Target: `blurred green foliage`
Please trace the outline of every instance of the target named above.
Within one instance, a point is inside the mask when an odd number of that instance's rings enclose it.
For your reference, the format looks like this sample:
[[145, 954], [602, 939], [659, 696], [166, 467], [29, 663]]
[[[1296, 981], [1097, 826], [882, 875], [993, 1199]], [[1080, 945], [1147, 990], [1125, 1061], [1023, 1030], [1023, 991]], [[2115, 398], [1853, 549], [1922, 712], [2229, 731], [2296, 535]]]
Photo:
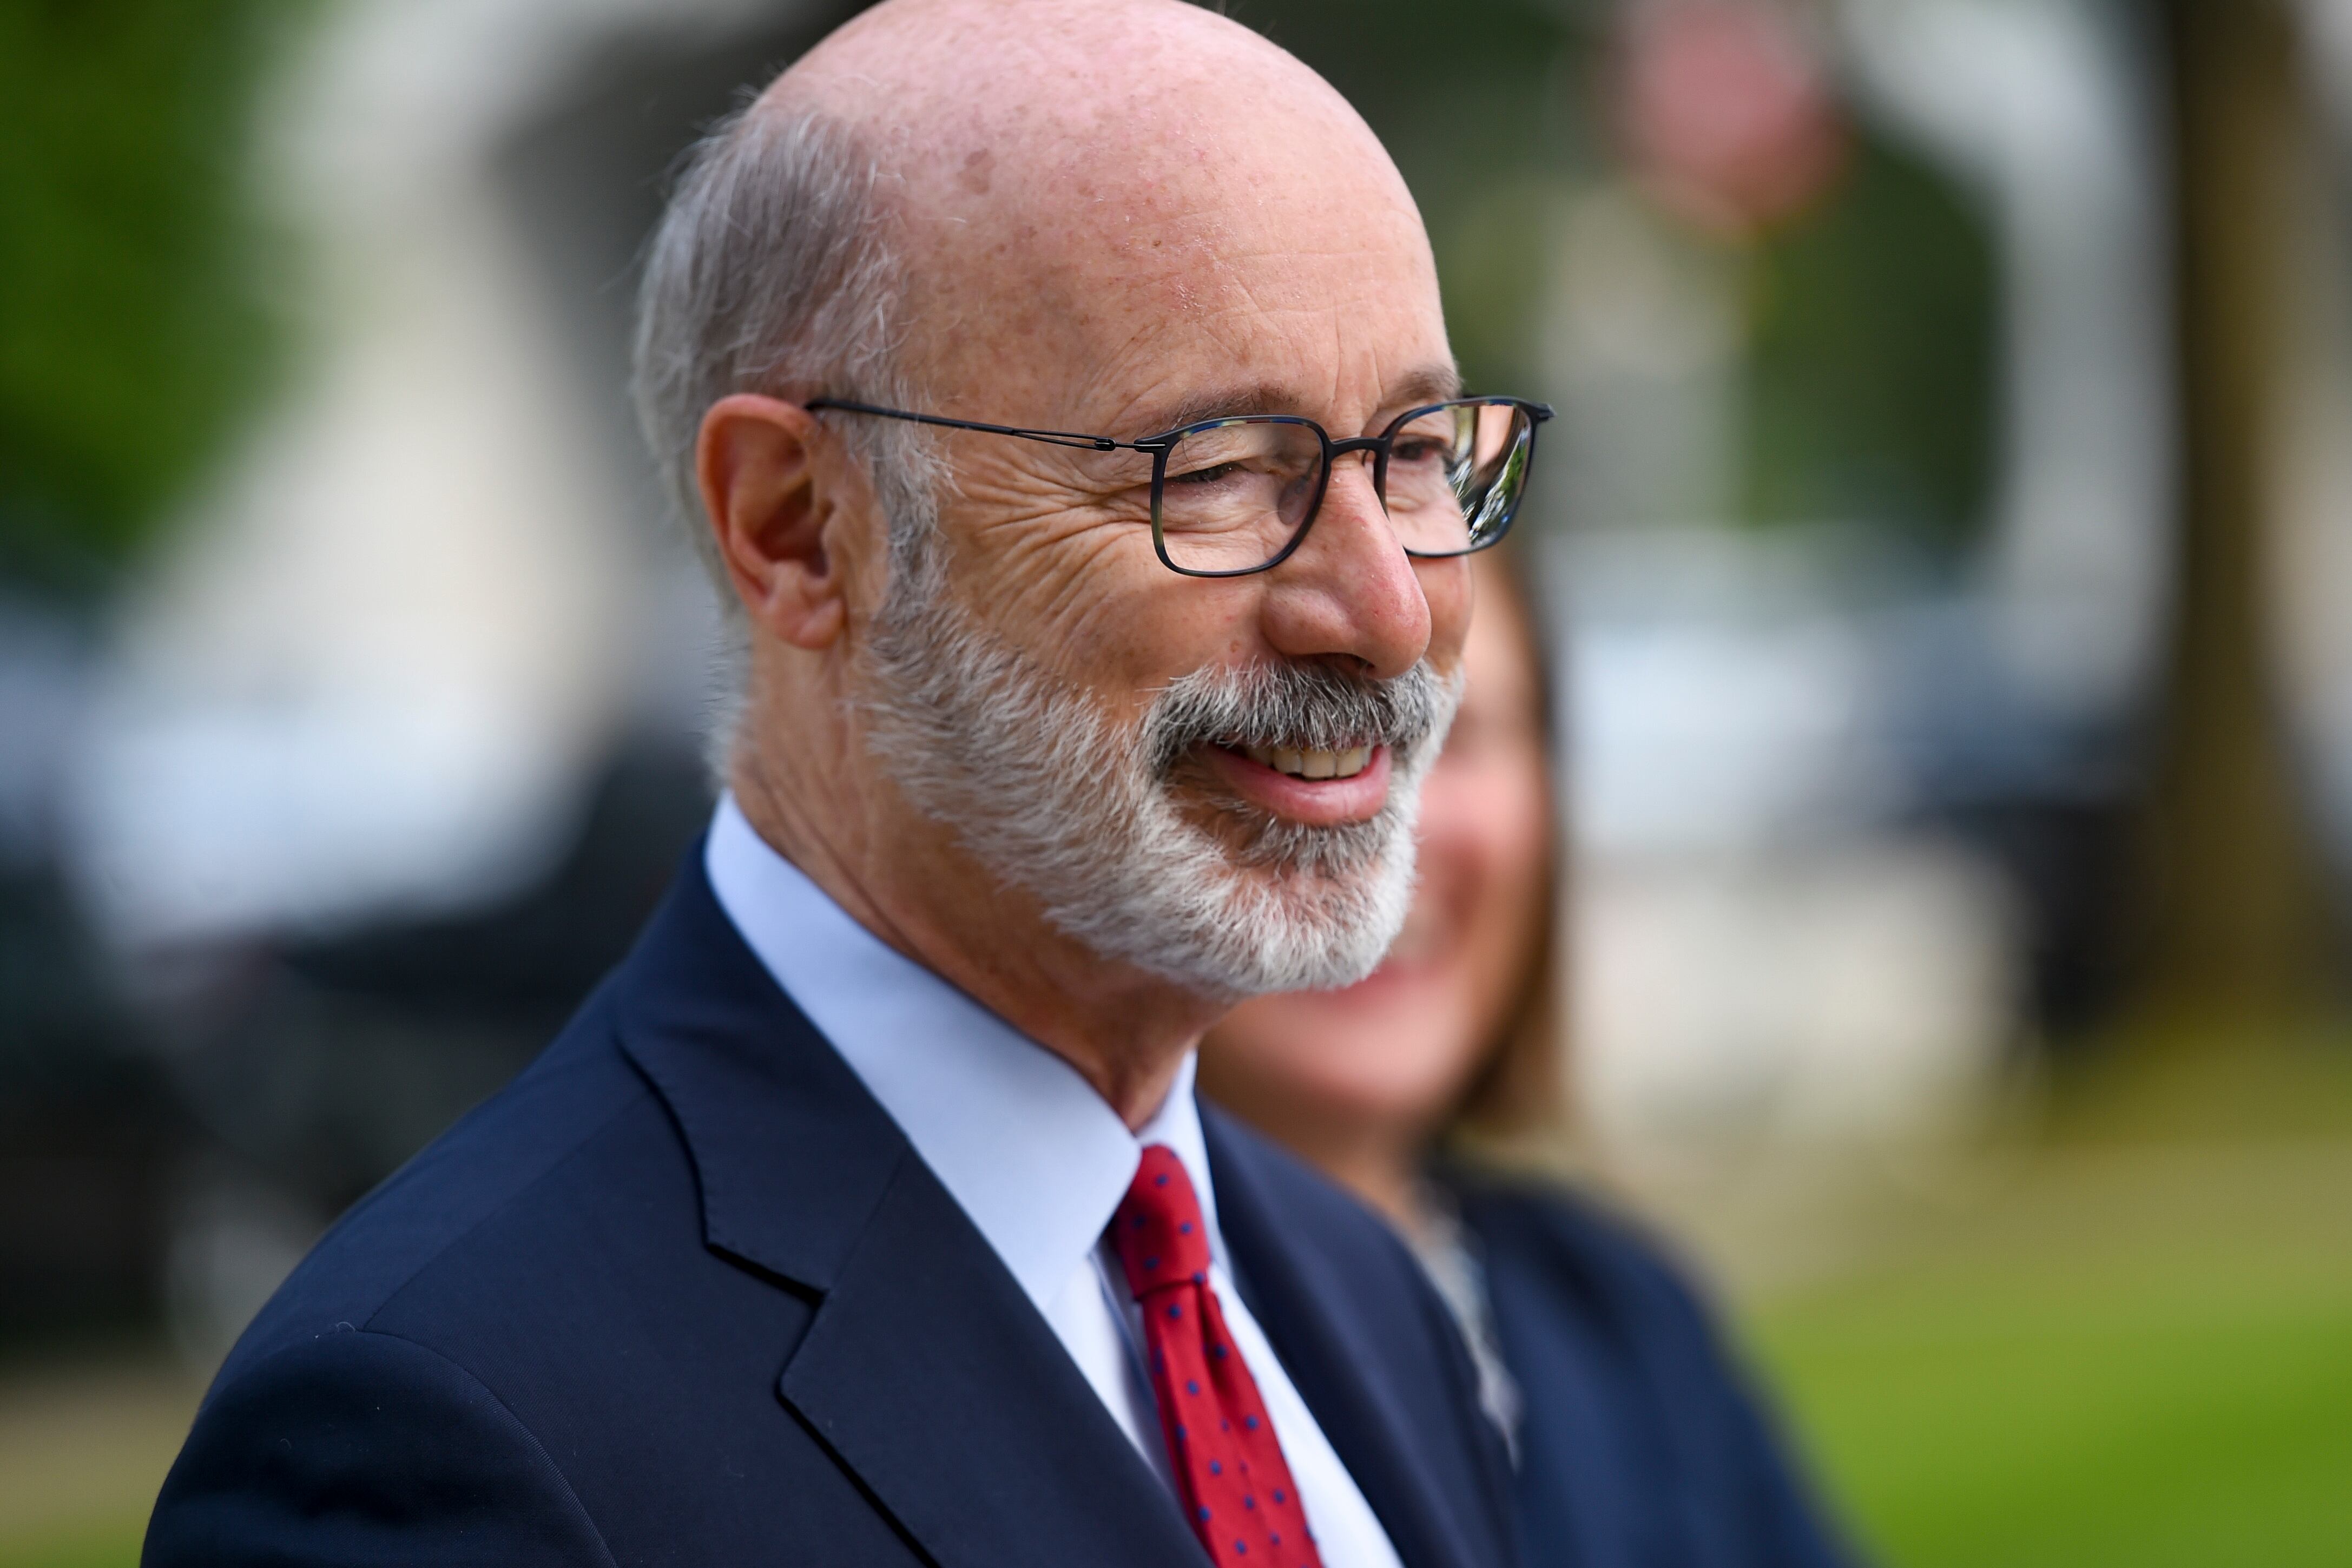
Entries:
[[[1690, 234], [1696, 244], [1722, 246], [1744, 284], [1743, 435], [1733, 462], [1738, 493], [1726, 499], [1737, 516], [1759, 525], [1827, 522], [1884, 529], [1934, 547], [1963, 545], [1985, 521], [1997, 462], [1999, 280], [1990, 225], [1966, 187], [1864, 120], [1853, 124], [1851, 160], [1825, 197], [1777, 228], [1743, 242]], [[1622, 178], [1607, 115], [1611, 8], [1598, 0], [1453, 0], [1433, 34], [1429, 9], [1400, 0], [1232, 0], [1225, 11], [1301, 57], [1360, 109], [1399, 164], [1432, 234], [1454, 348], [1471, 389], [1552, 396], [1541, 338], [1562, 217], [1574, 200]]]
[[253, 96], [285, 25], [304, 0], [11, 0], [0, 8], [0, 574], [66, 591], [94, 589], [144, 541], [231, 436], [261, 389], [280, 339], [264, 285], [268, 244], [247, 174]]
[[1748, 257], [1743, 513], [1753, 521], [1873, 522], [1931, 540], [1962, 541], [1980, 523], [1990, 502], [1995, 458], [1998, 272], [1988, 226], [1950, 178], [1864, 126], [1843, 177], [1825, 200], [1785, 228], [1764, 236]]

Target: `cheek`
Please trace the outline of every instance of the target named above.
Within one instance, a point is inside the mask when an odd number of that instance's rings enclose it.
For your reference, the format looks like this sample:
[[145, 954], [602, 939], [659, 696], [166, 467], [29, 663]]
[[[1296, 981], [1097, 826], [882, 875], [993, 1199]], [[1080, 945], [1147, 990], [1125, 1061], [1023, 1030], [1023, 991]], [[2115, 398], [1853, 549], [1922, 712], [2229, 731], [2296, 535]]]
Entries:
[[[1530, 788], [1513, 776], [1514, 768], [1485, 754], [1466, 758], [1457, 749], [1444, 755], [1424, 782], [1420, 813], [1418, 862], [1425, 895], [1442, 902], [1446, 920], [1456, 926], [1475, 923], [1500, 887], [1512, 881], [1519, 861], [1540, 852], [1540, 801], [1529, 802]], [[1539, 831], [1529, 832], [1531, 818]]]
[[950, 564], [951, 591], [999, 635], [1075, 688], [1103, 692], [1139, 710], [1166, 681], [1211, 663], [1238, 661], [1247, 651], [1259, 580], [1204, 581], [1184, 578], [1166, 569], [1153, 553], [1148, 533], [1127, 526], [1067, 516], [1042, 516], [1014, 523], [1001, 522], [966, 536]]
[[1455, 928], [1455, 983], [1464, 992], [1465, 1008], [1483, 1022], [1508, 1005], [1509, 997], [1498, 994], [1516, 982], [1549, 878], [1552, 843], [1549, 793], [1539, 758], [1514, 750], [1474, 764], [1450, 763], [1433, 772], [1424, 796], [1421, 860], [1425, 897], [1442, 901], [1444, 918]]
[[1475, 814], [1475, 832], [1469, 837], [1489, 876], [1504, 885], [1522, 886], [1540, 877], [1551, 845], [1549, 791], [1537, 761], [1530, 759], [1495, 770], [1495, 776], [1483, 780], [1465, 804]]
[[1475, 887], [1465, 919], [1475, 936], [1471, 948], [1480, 972], [1478, 1011], [1496, 1019], [1511, 1002], [1508, 994], [1530, 956], [1527, 949], [1541, 920], [1541, 901], [1550, 883], [1553, 841], [1549, 795], [1538, 770], [1530, 766], [1514, 769], [1478, 792], [1476, 832], [1464, 834], [1456, 853], [1469, 869]]

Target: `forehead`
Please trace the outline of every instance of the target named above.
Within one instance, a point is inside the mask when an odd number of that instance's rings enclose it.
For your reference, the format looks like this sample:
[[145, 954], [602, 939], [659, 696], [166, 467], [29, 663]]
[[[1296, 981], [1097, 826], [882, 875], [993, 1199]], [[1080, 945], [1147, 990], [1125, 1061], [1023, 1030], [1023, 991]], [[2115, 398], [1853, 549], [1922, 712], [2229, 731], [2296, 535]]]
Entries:
[[1135, 112], [980, 143], [952, 161], [952, 170], [908, 192], [908, 225], [923, 264], [912, 280], [914, 346], [940, 393], [960, 398], [984, 386], [992, 417], [1072, 417], [1081, 407], [1106, 418], [1142, 416], [1146, 405], [1197, 392], [1197, 381], [1286, 388], [1305, 412], [1320, 412], [1448, 355], [1430, 247], [1410, 195], [1370, 133], [1335, 100], [1236, 118], [1229, 95], [1149, 105]]

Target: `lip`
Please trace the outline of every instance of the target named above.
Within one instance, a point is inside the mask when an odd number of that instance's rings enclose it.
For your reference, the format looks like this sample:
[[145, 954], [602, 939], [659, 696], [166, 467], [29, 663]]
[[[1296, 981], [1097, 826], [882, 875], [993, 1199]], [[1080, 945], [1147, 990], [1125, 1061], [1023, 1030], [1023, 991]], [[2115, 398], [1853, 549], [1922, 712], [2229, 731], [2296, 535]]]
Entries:
[[1337, 826], [1370, 820], [1382, 809], [1388, 798], [1391, 770], [1391, 749], [1385, 745], [1375, 746], [1367, 766], [1350, 778], [1311, 780], [1298, 778], [1256, 762], [1242, 753], [1218, 745], [1202, 746], [1199, 752], [1218, 778], [1242, 798], [1286, 820], [1316, 826]]

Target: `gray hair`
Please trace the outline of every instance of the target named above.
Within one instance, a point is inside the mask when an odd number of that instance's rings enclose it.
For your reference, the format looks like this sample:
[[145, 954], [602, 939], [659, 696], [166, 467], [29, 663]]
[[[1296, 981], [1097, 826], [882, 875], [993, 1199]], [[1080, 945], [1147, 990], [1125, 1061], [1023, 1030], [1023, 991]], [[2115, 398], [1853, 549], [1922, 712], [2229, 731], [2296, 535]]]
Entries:
[[[803, 398], [822, 394], [908, 407], [913, 401], [898, 366], [902, 268], [895, 252], [894, 216], [881, 191], [885, 177], [851, 128], [821, 112], [765, 110], [752, 103], [721, 121], [691, 152], [646, 254], [634, 350], [634, 393], [641, 426], [682, 523], [711, 574], [725, 615], [740, 614], [703, 511], [694, 462], [704, 414], [719, 399], [742, 391]], [[894, 565], [916, 563], [937, 513], [928, 443], [901, 421], [845, 420], [845, 437], [867, 466], [889, 524]]]

